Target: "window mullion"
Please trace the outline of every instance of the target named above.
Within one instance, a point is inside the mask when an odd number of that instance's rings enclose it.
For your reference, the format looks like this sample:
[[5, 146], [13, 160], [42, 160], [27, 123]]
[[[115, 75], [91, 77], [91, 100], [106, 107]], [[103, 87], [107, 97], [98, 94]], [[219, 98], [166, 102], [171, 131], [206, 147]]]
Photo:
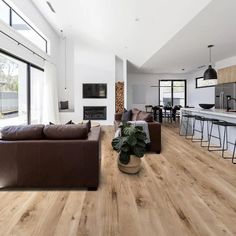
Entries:
[[9, 24], [12, 28], [12, 8], [9, 8]]

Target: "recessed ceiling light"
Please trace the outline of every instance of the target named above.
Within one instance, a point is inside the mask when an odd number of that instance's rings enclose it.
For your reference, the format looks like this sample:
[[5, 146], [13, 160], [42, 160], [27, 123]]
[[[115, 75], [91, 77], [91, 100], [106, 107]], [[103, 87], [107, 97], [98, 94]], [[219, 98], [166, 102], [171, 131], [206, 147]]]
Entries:
[[139, 22], [140, 20], [140, 18], [135, 18], [135, 22]]
[[46, 1], [47, 4], [50, 9], [53, 13], [56, 13], [52, 5], [49, 1]]
[[185, 71], [184, 67], [182, 70], [183, 71]]

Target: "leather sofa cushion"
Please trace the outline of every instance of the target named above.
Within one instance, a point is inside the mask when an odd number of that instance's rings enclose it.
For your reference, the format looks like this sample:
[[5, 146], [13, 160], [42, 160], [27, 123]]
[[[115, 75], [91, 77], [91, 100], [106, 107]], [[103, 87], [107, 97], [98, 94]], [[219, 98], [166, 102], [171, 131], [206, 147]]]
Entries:
[[[66, 124], [65, 122], [66, 125], [75, 124], [72, 120], [69, 120]], [[49, 125], [55, 125], [55, 123], [51, 122], [49, 122]]]
[[127, 110], [123, 112], [121, 120], [123, 122], [127, 122], [131, 120], [132, 118], [132, 110], [127, 111]]
[[137, 120], [142, 120], [148, 122], [153, 122], [154, 120], [152, 114], [142, 111], [138, 113], [136, 121]]
[[142, 111], [138, 110], [140, 109], [134, 108], [132, 110], [132, 121], [136, 121], [138, 117], [138, 114]]
[[148, 122], [153, 122], [154, 120], [152, 114], [142, 111], [138, 110], [140, 109], [134, 108], [132, 110], [132, 121], [136, 121], [141, 120]]
[[43, 131], [44, 125], [20, 125], [18, 126], [7, 126], [3, 128], [1, 132], [2, 134], [2, 140], [36, 140], [43, 139], [44, 137]]
[[72, 125], [46, 125], [43, 130], [44, 134], [47, 139], [61, 140], [68, 139], [86, 139], [88, 136], [88, 130], [86, 126], [84, 125], [76, 124]]
[[82, 124], [87, 128], [88, 132], [92, 131], [91, 130], [91, 120], [90, 120]]

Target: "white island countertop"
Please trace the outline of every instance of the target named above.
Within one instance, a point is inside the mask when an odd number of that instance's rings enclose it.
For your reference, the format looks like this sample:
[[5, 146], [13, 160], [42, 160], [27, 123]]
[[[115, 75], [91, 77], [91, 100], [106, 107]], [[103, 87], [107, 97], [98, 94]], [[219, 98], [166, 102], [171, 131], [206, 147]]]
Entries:
[[228, 112], [224, 109], [225, 110], [221, 109], [210, 109], [194, 108], [181, 108], [181, 111], [191, 112], [193, 113], [197, 113], [214, 116], [221, 116], [223, 120], [223, 117], [227, 118], [231, 118], [232, 120], [232, 118], [236, 120], [236, 112]]

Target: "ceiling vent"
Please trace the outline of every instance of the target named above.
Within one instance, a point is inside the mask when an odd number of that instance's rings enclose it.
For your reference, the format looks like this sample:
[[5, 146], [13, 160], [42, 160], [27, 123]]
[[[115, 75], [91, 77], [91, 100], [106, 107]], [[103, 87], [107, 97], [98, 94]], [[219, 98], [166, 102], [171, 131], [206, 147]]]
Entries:
[[53, 7], [49, 1], [46, 2], [48, 6], [53, 13], [56, 13]]

